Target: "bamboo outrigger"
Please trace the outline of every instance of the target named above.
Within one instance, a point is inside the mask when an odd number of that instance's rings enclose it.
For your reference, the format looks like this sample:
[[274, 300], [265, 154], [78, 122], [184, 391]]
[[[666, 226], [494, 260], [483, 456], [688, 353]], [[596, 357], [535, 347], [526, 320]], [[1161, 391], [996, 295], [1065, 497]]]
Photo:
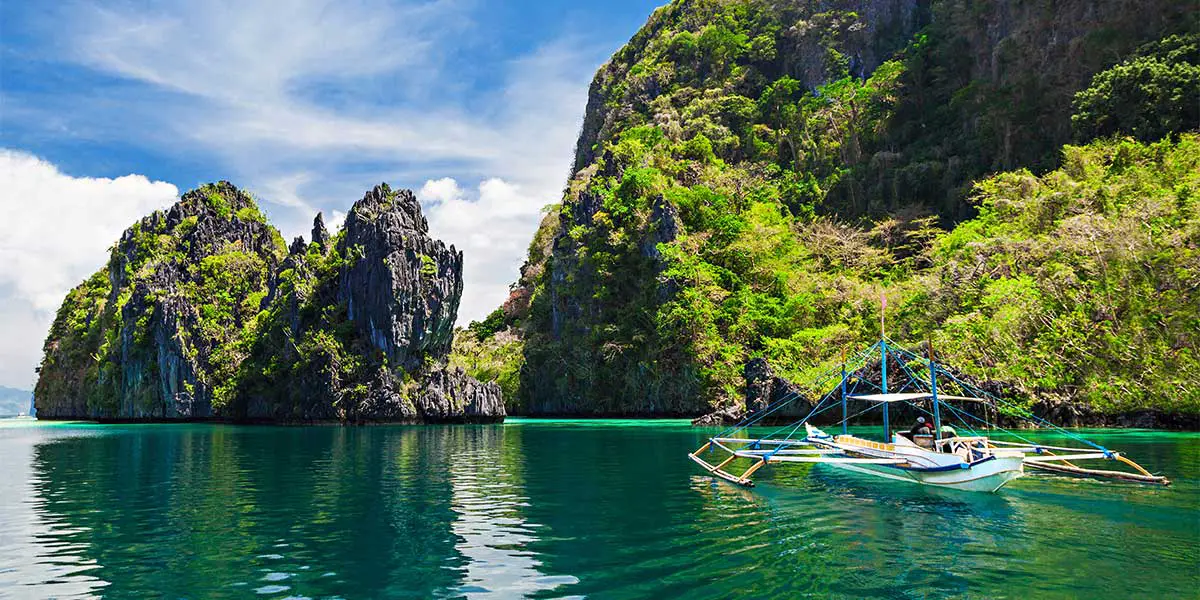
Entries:
[[[753, 487], [752, 474], [771, 463], [819, 463], [890, 479], [970, 491], [996, 491], [1014, 479], [1026, 475], [1026, 468], [1069, 475], [1103, 478], [1169, 486], [1168, 478], [1153, 474], [1129, 458], [1046, 421], [967, 382], [961, 380], [931, 359], [909, 351], [884, 338], [817, 382], [820, 387], [839, 381], [803, 419], [761, 436], [751, 436], [748, 429], [801, 397], [796, 392], [748, 416], [745, 420], [720, 435], [712, 437], [689, 457], [712, 475], [741, 486]], [[1050, 429], [1086, 447], [1054, 446], [1037, 443], [971, 414], [961, 403], [981, 403], [1038, 428]], [[890, 429], [889, 406], [901, 402], [933, 417], [931, 435], [899, 433]], [[849, 435], [849, 420], [877, 407], [882, 411], [884, 443]], [[809, 420], [841, 404], [841, 434], [834, 436], [812, 425]], [[1136, 472], [1079, 467], [1075, 461], [1104, 460], [1122, 463]], [[889, 391], [888, 374], [889, 360], [901, 367], [903, 383], [896, 392]], [[880, 364], [880, 384], [864, 379], [863, 372], [877, 356]], [[973, 434], [961, 437], [951, 428], [942, 428], [946, 416]], [[738, 475], [727, 469], [739, 457], [753, 462]], [[989, 434], [1001, 433], [1018, 441], [997, 440], [972, 428], [972, 420]], [[868, 404], [867, 408], [851, 416], [848, 412], [850, 400]], [[962, 395], [939, 393], [939, 385], [948, 385], [961, 391]], [[724, 453], [720, 462], [705, 460], [703, 454]], [[929, 410], [917, 402], [928, 401]]]

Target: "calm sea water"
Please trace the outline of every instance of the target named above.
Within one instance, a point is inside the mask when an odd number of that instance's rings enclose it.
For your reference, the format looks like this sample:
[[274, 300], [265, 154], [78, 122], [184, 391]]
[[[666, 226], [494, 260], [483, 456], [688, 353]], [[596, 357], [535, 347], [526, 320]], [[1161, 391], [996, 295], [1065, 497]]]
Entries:
[[702, 475], [685, 456], [709, 433], [678, 422], [516, 422], [495, 426], [273, 428], [195, 425], [114, 426], [10, 423], [0, 424], [0, 597], [219, 598], [507, 598], [511, 597], [676, 598], [1187, 598], [1200, 596], [1200, 434], [1121, 431], [1088, 434], [1175, 479], [1176, 486], [1162, 488], [1045, 476], [1021, 479], [994, 495], [936, 490], [909, 484], [894, 485], [823, 466], [764, 469], [754, 490], [740, 489]]

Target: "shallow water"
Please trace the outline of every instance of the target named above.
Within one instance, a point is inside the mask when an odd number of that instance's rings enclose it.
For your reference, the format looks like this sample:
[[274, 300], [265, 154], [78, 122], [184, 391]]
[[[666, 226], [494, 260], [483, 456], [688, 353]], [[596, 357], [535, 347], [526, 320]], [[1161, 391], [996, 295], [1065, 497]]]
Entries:
[[0, 422], [0, 598], [88, 597], [263, 598], [595, 597], [611, 598], [843, 597], [848, 598], [1195, 598], [1200, 587], [1200, 434], [1133, 431], [1087, 432], [1090, 437], [1172, 477], [1169, 489], [1040, 475], [1019, 480], [992, 496], [889, 483], [819, 465], [760, 470], [758, 488], [743, 490], [705, 476], [685, 456], [710, 433], [677, 421], [627, 422], [516, 421], [496, 426], [366, 427], [245, 427], [210, 425], [78, 425]]

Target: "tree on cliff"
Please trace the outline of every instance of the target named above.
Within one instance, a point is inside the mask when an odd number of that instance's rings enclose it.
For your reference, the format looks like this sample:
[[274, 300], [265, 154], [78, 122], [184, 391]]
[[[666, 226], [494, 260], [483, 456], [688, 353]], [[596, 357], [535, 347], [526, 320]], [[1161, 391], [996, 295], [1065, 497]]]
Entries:
[[[700, 0], [663, 6], [594, 78], [571, 179], [562, 204], [542, 222], [518, 284], [530, 302], [501, 320], [521, 333], [524, 347], [519, 363], [490, 370], [522, 374], [518, 410], [531, 413], [696, 414], [741, 403], [742, 367], [750, 357], [764, 357], [797, 381], [831, 365], [843, 345], [866, 342], [876, 334], [879, 291], [886, 290], [898, 311], [896, 335], [966, 339], [946, 357], [974, 373], [1013, 382], [1016, 389], [1089, 401], [1188, 407], [1178, 385], [1194, 375], [1196, 339], [1181, 325], [1196, 299], [1182, 287], [1181, 312], [1146, 301], [1135, 290], [1182, 285], [1171, 273], [1191, 273], [1189, 232], [1142, 242], [1135, 249], [1108, 248], [1097, 241], [1133, 225], [1108, 208], [1120, 204], [1129, 215], [1152, 209], [1159, 222], [1185, 230], [1193, 185], [1180, 168], [1194, 163], [1195, 139], [1146, 147], [1116, 142], [1063, 150], [1071, 135], [1071, 99], [1101, 72], [1145, 42], [1194, 25], [1194, 12], [1185, 0], [1126, 3], [1040, 2], [1022, 12], [960, 0], [925, 2], [850, 0], [822, 4]], [[1142, 383], [1124, 358], [1109, 372], [1098, 357], [1141, 355], [1163, 366], [1163, 377]], [[1053, 273], [1025, 269], [1037, 257], [1027, 244], [1041, 244], [1064, 268]], [[1001, 208], [1016, 203], [1041, 211], [1047, 221], [1033, 226]], [[1134, 257], [1161, 256], [1170, 269], [1135, 268]], [[1071, 186], [1114, 193], [1106, 202]], [[1044, 370], [1014, 352], [1026, 346]], [[1066, 213], [1050, 209], [1058, 197], [1073, 207]], [[1019, 304], [1030, 321], [1000, 309]], [[1189, 126], [1165, 124], [1175, 134]]]
[[1086, 140], [1120, 134], [1131, 135], [1143, 141], [1154, 141], [1176, 132], [1200, 129], [1200, 34], [1171, 36], [1143, 47], [1131, 58], [1096, 75], [1090, 86], [1075, 95], [1076, 112], [1071, 118], [1079, 139]]

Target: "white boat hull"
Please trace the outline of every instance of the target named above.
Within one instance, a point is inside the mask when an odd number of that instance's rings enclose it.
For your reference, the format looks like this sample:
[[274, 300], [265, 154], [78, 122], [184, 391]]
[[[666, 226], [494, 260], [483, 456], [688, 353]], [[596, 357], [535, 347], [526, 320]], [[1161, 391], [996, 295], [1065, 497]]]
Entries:
[[[864, 462], [829, 462], [832, 466], [884, 478], [967, 491], [993, 492], [1024, 474], [1025, 457], [1019, 452], [988, 448], [986, 438], [954, 438], [944, 441], [957, 449], [956, 453], [935, 451], [921, 447], [900, 435], [893, 436], [892, 443], [882, 444], [845, 435], [834, 437], [806, 423], [809, 441], [819, 447], [845, 452], [850, 455], [882, 459], [904, 459], [902, 464], [872, 464]], [[975, 459], [967, 462], [973, 453]]]
[[955, 489], [965, 491], [994, 492], [1009, 482], [1024, 475], [1022, 458], [1016, 457], [1003, 457], [978, 463], [966, 469], [958, 469], [943, 471], [919, 471], [894, 467], [889, 465], [851, 464], [830, 463], [830, 466], [851, 471], [901, 481], [909, 481], [925, 485]]

